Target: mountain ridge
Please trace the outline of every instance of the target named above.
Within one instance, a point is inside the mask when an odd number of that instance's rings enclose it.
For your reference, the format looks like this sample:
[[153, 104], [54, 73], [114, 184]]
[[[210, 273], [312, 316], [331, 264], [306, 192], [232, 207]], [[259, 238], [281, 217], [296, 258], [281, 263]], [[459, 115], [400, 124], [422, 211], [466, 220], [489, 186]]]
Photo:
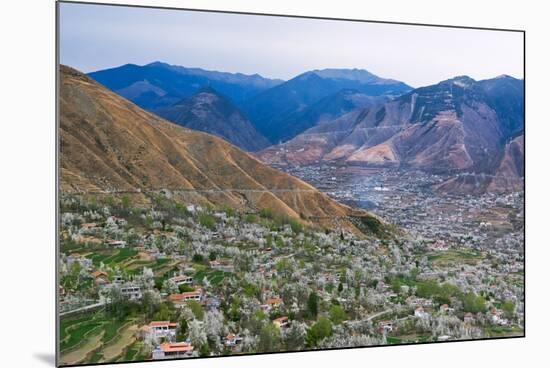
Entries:
[[171, 191], [178, 201], [231, 207], [243, 211], [253, 211], [268, 207], [279, 214], [320, 226], [339, 227], [360, 234], [360, 224], [376, 222], [376, 228], [386, 228], [381, 220], [367, 212], [338, 203], [305, 182], [263, 164], [255, 158], [217, 137], [175, 125], [139, 108], [129, 101], [115, 94], [83, 74], [67, 66], [60, 66], [60, 187], [62, 192], [75, 193], [99, 193], [105, 194], [123, 192], [131, 193], [137, 196], [146, 191]]
[[[347, 164], [381, 167], [407, 167], [435, 172], [472, 171], [476, 173], [492, 173], [497, 169], [506, 141], [523, 133], [523, 94], [522, 81], [511, 77], [479, 81], [466, 76], [458, 76], [433, 85], [415, 89], [392, 100], [370, 108], [354, 110], [334, 120], [317, 125], [283, 144], [270, 147], [256, 154], [263, 162], [280, 165], [313, 163], [319, 161], [339, 162]], [[514, 88], [503, 87], [502, 83], [513, 84]]]

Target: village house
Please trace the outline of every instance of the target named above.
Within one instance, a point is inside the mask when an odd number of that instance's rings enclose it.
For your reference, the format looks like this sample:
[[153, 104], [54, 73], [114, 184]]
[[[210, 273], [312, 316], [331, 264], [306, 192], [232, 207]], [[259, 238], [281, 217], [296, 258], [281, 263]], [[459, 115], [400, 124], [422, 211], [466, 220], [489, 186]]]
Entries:
[[152, 360], [172, 359], [185, 358], [191, 356], [193, 351], [193, 347], [190, 343], [186, 342], [178, 342], [172, 343], [166, 342], [161, 344], [153, 350], [152, 355]]
[[440, 311], [444, 313], [450, 313], [454, 312], [454, 309], [450, 307], [449, 306], [448, 304], [444, 304], [440, 306]]
[[107, 245], [114, 248], [122, 248], [126, 247], [126, 241], [120, 240], [109, 240], [106, 242], [106, 246]]
[[98, 286], [104, 286], [110, 283], [110, 281], [106, 272], [99, 270], [93, 271], [90, 275], [94, 280], [95, 285]]
[[493, 308], [491, 311], [491, 322], [494, 324], [500, 325], [504, 326], [508, 324], [508, 320], [504, 318], [503, 317], [503, 312], [499, 310]]
[[420, 306], [416, 308], [414, 312], [415, 317], [423, 318], [428, 316], [429, 315], [424, 309], [422, 306]]
[[475, 321], [474, 317], [472, 313], [469, 312], [464, 315], [464, 323], [469, 324], [473, 324]]
[[230, 261], [226, 260], [222, 260], [218, 261], [219, 260], [214, 260], [209, 262], [210, 267], [214, 269], [226, 272], [234, 272], [234, 267], [232, 263]]
[[275, 319], [272, 321], [274, 325], [275, 325], [279, 328], [287, 327], [289, 323], [289, 319], [287, 316], [283, 316]]
[[172, 304], [173, 302], [175, 307], [181, 307], [185, 306], [188, 301], [195, 301], [199, 302], [202, 300], [203, 296], [202, 289], [196, 289], [195, 291], [189, 292], [180, 293], [176, 294], [172, 294], [168, 296], [168, 300], [172, 302]]
[[230, 334], [222, 338], [222, 341], [225, 347], [229, 348], [232, 352], [236, 352], [240, 351], [241, 344], [243, 339], [240, 337], [234, 334]]
[[275, 308], [278, 308], [282, 303], [282, 299], [278, 297], [274, 297], [272, 298], [268, 298], [265, 303], [260, 306], [263, 311], [265, 312], [269, 312]]
[[180, 275], [170, 278], [169, 280], [175, 283], [175, 284], [179, 286], [182, 285], [192, 285], [193, 283], [193, 277], [191, 276], [184, 275]]
[[123, 296], [127, 297], [131, 300], [138, 300], [142, 298], [142, 294], [140, 286], [130, 282], [121, 286], [120, 290]]
[[177, 323], [173, 323], [168, 321], [153, 321], [146, 325], [141, 328], [141, 332], [145, 340], [150, 341], [160, 338], [165, 338], [169, 340], [175, 338], [176, 334]]
[[113, 283], [118, 285], [122, 285], [124, 283], [124, 279], [122, 275], [117, 275], [113, 276]]
[[384, 333], [392, 332], [393, 330], [393, 323], [394, 322], [386, 320], [388, 321], [383, 321], [379, 322], [378, 327], [379, 334], [380, 333]]
[[86, 230], [90, 230], [98, 227], [98, 224], [96, 223], [85, 223], [81, 224], [81, 229]]

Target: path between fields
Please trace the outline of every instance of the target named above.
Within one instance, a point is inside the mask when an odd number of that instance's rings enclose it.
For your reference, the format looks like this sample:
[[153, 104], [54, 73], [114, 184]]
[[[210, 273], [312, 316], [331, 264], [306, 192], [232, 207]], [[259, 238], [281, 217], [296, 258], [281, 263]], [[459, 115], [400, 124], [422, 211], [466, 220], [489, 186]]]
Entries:
[[84, 345], [77, 349], [68, 353], [61, 355], [61, 364], [66, 365], [74, 365], [79, 363], [85, 359], [89, 354], [101, 346], [101, 340], [103, 336], [103, 332], [88, 339], [88, 340]]
[[103, 356], [102, 362], [112, 362], [116, 358], [123, 353], [125, 349], [134, 343], [136, 339], [135, 334], [137, 330], [137, 325], [133, 324], [123, 329], [117, 337], [115, 342], [107, 346], [102, 350]]

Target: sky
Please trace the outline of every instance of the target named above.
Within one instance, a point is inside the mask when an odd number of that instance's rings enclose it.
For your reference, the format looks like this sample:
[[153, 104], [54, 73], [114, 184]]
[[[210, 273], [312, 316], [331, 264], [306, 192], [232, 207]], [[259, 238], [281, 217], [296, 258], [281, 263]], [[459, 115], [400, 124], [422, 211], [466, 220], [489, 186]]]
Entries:
[[523, 34], [519, 32], [495, 31], [357, 22], [188, 11], [82, 4], [60, 3], [59, 61], [86, 73], [131, 63], [141, 65], [160, 60], [170, 64], [229, 72], [237, 72], [287, 80], [308, 70], [330, 68], [354, 68], [365, 69], [381, 77], [400, 80], [414, 87], [426, 86], [460, 75], [467, 75], [477, 80], [490, 78], [504, 74], [523, 79]]

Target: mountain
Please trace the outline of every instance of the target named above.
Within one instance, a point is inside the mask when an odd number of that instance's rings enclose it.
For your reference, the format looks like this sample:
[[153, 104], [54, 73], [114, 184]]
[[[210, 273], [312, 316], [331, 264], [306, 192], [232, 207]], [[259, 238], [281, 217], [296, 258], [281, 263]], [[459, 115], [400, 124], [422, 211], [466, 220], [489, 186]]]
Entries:
[[251, 75], [204, 70], [199, 68], [188, 68], [169, 64], [158, 61], [141, 66], [133, 64], [128, 64], [118, 67], [89, 73], [90, 77], [120, 95], [128, 99], [144, 109], [150, 110], [171, 105], [195, 93], [205, 86], [210, 86], [231, 99], [234, 103], [238, 104], [263, 91], [284, 82], [280, 80], [264, 78], [257, 74]]
[[320, 99], [303, 110], [297, 111], [287, 117], [285, 123], [286, 128], [285, 137], [293, 137], [310, 128], [323, 122], [332, 120], [346, 113], [359, 108], [367, 108], [388, 100], [388, 96], [370, 96], [353, 89], [342, 89], [335, 93]]
[[143, 110], [127, 100], [108, 90], [85, 75], [69, 67], [60, 66], [60, 116], [59, 120], [60, 154], [60, 187], [62, 192], [79, 194], [112, 195], [119, 193], [129, 193], [141, 201], [147, 202], [146, 192], [169, 192], [173, 199], [178, 201], [230, 207], [242, 211], [255, 211], [268, 207], [277, 213], [315, 225], [343, 227], [355, 232], [381, 234], [387, 227], [379, 219], [365, 211], [342, 205], [303, 181], [265, 165], [253, 157], [221, 139], [209, 134], [188, 129], [166, 121]]
[[[306, 164], [318, 161], [330, 161], [356, 165], [412, 168], [435, 172], [463, 172], [495, 174], [503, 157], [507, 157], [505, 153], [507, 142], [522, 134], [524, 123], [523, 81], [509, 77], [501, 77], [478, 82], [466, 76], [460, 76], [426, 87], [416, 89], [385, 103], [369, 108], [355, 110], [331, 121], [321, 123], [283, 144], [270, 147], [257, 154], [263, 162], [274, 164]], [[512, 148], [514, 163], [523, 153], [514, 144]], [[520, 175], [522, 170], [508, 171], [510, 175]]]
[[436, 191], [447, 192], [452, 192], [456, 194], [483, 193], [489, 191], [503, 193], [507, 192], [520, 191], [524, 189], [524, 135], [522, 134], [509, 142], [504, 146], [501, 159], [496, 170], [492, 172], [473, 175], [469, 173], [464, 173], [443, 182], [435, 187]]
[[213, 134], [221, 137], [239, 147], [248, 151], [256, 151], [269, 146], [269, 141], [256, 131], [256, 130], [247, 118], [227, 98], [220, 94], [212, 88], [206, 87], [189, 97], [183, 99], [173, 105], [155, 110], [154, 111], [157, 115], [177, 124], [188, 128]]
[[[297, 118], [302, 114], [307, 114], [308, 108], [322, 100], [343, 90], [352, 90], [367, 96], [394, 96], [399, 95], [412, 89], [404, 83], [378, 77], [365, 70], [353, 69], [325, 69], [306, 72], [288, 81], [267, 90], [246, 101], [244, 110], [260, 132], [273, 143], [289, 140], [297, 134], [314, 125], [315, 122], [296, 126]], [[344, 106], [339, 108], [333, 105], [330, 110], [350, 111]]]

